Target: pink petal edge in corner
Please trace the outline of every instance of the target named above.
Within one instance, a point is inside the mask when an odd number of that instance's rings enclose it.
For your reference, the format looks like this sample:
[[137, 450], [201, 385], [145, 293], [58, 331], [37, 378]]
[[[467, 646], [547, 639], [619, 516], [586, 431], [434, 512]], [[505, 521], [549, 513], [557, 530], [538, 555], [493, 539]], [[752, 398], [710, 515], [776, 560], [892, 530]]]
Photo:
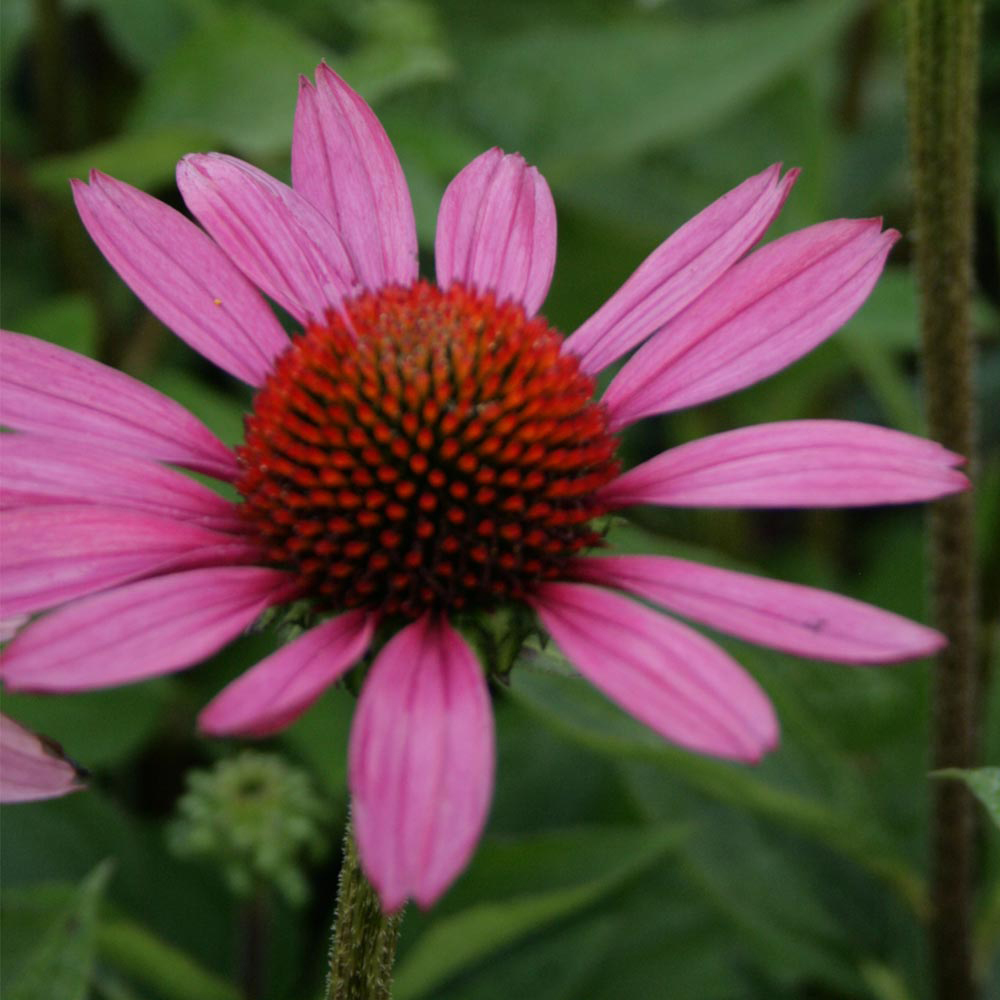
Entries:
[[844, 219], [821, 223], [774, 240], [733, 266], [707, 291], [641, 347], [614, 378], [603, 398], [614, 430], [647, 416], [674, 411], [726, 395], [764, 379], [811, 351], [846, 322], [864, 302], [882, 272], [886, 258], [899, 233], [881, 230], [881, 219], [852, 220]]
[[286, 728], [311, 706], [322, 693], [360, 660], [370, 644], [375, 626], [375, 617], [362, 611], [351, 611], [313, 628], [259, 663], [227, 686], [199, 715], [199, 727], [205, 732], [216, 736], [233, 735], [262, 737]]
[[80, 772], [64, 755], [58, 745], [24, 728], [5, 715], [0, 714], [0, 802], [10, 803], [36, 801], [58, 797], [82, 788]]
[[438, 216], [435, 255], [437, 282], [443, 290], [458, 282], [481, 293], [493, 292], [498, 300], [520, 302], [528, 316], [535, 315], [547, 296], [555, 265], [557, 240], [555, 207], [547, 183], [535, 167], [529, 166], [519, 154], [506, 155], [496, 147], [478, 156], [453, 179], [444, 193]]
[[74, 179], [72, 187], [77, 209], [88, 232], [110, 264], [155, 316], [190, 346], [225, 371], [255, 387], [262, 386], [276, 359], [288, 346], [288, 338], [268, 306], [246, 278], [206, 234], [176, 210], [137, 189], [94, 170], [89, 185]]
[[304, 325], [309, 319], [323, 321], [328, 310], [339, 309], [344, 298], [350, 297], [359, 290], [352, 265], [336, 231], [322, 214], [291, 188], [249, 164], [229, 155], [213, 153], [187, 155], [177, 166], [177, 182], [188, 208], [235, 264], [256, 285]]
[[410, 896], [422, 907], [429, 907], [463, 870], [474, 850], [485, 824], [492, 792], [494, 764], [494, 737], [492, 711], [485, 677], [471, 648], [446, 621], [426, 616], [400, 631], [380, 652], [361, 692], [351, 730], [349, 757], [349, 783], [352, 794], [354, 825], [362, 867], [377, 890], [386, 913], [398, 910]]
[[380, 122], [365, 101], [323, 62], [316, 71], [316, 85], [302, 76], [294, 122], [291, 169], [294, 189], [325, 215], [339, 235], [353, 263], [355, 274], [364, 286], [373, 291], [387, 285], [410, 285], [417, 279], [417, 237], [409, 191], [395, 151]]
[[552, 583], [541, 586], [531, 603], [556, 644], [584, 677], [621, 708], [668, 740], [696, 752], [754, 763], [778, 744], [778, 724], [769, 700], [754, 680], [719, 647], [686, 626], [612, 592], [582, 584]]
[[921, 502], [968, 489], [968, 479], [955, 468], [963, 459], [932, 441], [887, 428], [840, 420], [797, 420], [751, 426], [717, 434], [673, 448], [624, 473], [601, 491], [601, 499], [615, 509], [639, 503], [686, 507], [838, 507]]
[[128, 584], [66, 605], [31, 624], [17, 635], [0, 657], [0, 677], [9, 690], [61, 693], [90, 690], [129, 683], [186, 668], [210, 656], [250, 626], [269, 607], [294, 597], [298, 584], [285, 572], [253, 567], [224, 567], [190, 570]]
[[793, 169], [781, 177], [781, 164], [775, 164], [728, 192], [682, 226], [649, 255], [622, 287], [566, 340], [565, 350], [578, 356], [583, 370], [594, 375], [664, 326], [707, 289], [758, 241], [781, 210], [800, 171]]
[[137, 457], [167, 462], [227, 481], [234, 481], [239, 471], [235, 456], [206, 426], [177, 402], [123, 373], [65, 349], [24, 334], [0, 330], [0, 423], [15, 430], [31, 432], [67, 442], [82, 443]]
[[725, 633], [770, 648], [805, 657], [852, 664], [890, 664], [929, 655], [944, 647], [946, 639], [934, 630], [871, 605], [826, 591], [663, 556], [611, 556], [579, 558], [573, 565], [574, 576], [584, 582], [620, 589]]

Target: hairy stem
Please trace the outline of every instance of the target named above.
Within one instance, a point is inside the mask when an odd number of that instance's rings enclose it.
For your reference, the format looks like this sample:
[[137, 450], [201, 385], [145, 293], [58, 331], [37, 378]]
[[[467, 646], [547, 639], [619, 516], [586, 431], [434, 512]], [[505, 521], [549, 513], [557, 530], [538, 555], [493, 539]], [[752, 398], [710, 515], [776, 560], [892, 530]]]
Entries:
[[377, 895], [360, 868], [350, 820], [345, 829], [343, 863], [340, 874], [334, 931], [329, 960], [329, 973], [326, 996], [327, 1000], [390, 1000], [392, 971], [402, 917], [402, 913], [386, 916], [382, 911]]
[[[907, 49], [911, 148], [916, 194], [916, 259], [920, 296], [926, 402], [931, 435], [951, 449], [971, 457], [974, 445], [974, 397], [972, 379], [971, 296], [972, 222], [980, 0], [907, 0]], [[973, 493], [969, 492], [937, 503], [931, 513], [933, 599], [936, 622], [950, 642], [936, 660], [933, 685], [932, 760], [934, 769], [974, 766], [977, 745], [976, 560]], [[971, 955], [971, 918], [974, 877], [974, 804], [962, 782], [935, 781], [932, 786], [931, 849], [931, 954], [934, 967], [934, 996], [940, 1000], [974, 997]]]

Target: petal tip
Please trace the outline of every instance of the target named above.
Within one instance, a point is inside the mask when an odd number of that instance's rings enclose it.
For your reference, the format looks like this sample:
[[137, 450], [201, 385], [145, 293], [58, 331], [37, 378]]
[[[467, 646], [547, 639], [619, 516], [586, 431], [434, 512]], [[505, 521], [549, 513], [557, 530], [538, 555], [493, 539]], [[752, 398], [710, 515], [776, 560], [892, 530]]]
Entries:
[[218, 709], [217, 698], [204, 708], [197, 717], [196, 723], [198, 731], [210, 737], [221, 738], [233, 735], [233, 730], [227, 726], [224, 713]]
[[947, 636], [937, 630], [928, 628], [927, 642], [922, 652], [916, 655], [923, 656], [928, 656], [936, 654], [945, 649], [949, 644], [949, 640]]

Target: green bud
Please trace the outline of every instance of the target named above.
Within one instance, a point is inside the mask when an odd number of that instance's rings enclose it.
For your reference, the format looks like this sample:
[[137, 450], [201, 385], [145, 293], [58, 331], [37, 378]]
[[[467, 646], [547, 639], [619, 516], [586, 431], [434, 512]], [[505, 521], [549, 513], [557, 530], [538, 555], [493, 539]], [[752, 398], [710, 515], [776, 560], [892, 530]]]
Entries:
[[330, 804], [318, 794], [306, 773], [275, 755], [246, 751], [206, 769], [188, 773], [187, 790], [178, 803], [178, 815], [168, 828], [168, 843], [178, 856], [204, 858], [220, 865], [230, 889], [238, 896], [248, 897], [264, 886], [273, 886], [292, 904], [302, 904], [309, 893], [303, 870], [310, 862], [320, 859], [327, 849], [331, 813]]

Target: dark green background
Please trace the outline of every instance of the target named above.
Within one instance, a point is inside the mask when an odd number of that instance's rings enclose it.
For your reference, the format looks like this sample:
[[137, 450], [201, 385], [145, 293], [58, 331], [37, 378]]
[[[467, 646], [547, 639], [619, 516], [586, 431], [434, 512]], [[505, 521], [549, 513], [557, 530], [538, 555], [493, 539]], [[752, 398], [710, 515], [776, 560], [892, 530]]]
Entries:
[[[94, 250], [73, 212], [67, 180], [96, 166], [180, 205], [172, 177], [176, 158], [190, 150], [227, 150], [286, 178], [297, 77], [325, 58], [373, 103], [398, 150], [411, 187], [428, 275], [437, 204], [446, 183], [472, 157], [493, 144], [521, 152], [548, 176], [558, 207], [560, 235], [556, 279], [544, 312], [560, 329], [573, 330], [675, 227], [732, 186], [777, 160], [805, 169], [772, 235], [832, 217], [882, 215], [905, 234], [871, 300], [842, 333], [786, 372], [729, 399], [641, 425], [624, 442], [630, 461], [706, 433], [777, 418], [844, 417], [922, 431], [898, 5], [839, 0], [765, 3], [752, 0], [511, 0], [478, 5], [464, 0], [273, 0], [257, 3], [185, 0], [5, 0], [2, 8], [3, 158], [3, 323], [111, 362], [182, 400], [229, 441], [238, 440], [249, 397], [154, 322]], [[514, 673], [512, 686], [495, 694], [500, 763], [489, 828], [471, 867], [431, 914], [407, 913], [398, 967], [397, 1000], [531, 997], [538, 1000], [917, 1000], [925, 994], [927, 664], [868, 671], [806, 661], [727, 642], [776, 702], [784, 744], [758, 769], [700, 759], [663, 745], [543, 657]], [[274, 642], [258, 634], [191, 672], [131, 688], [58, 699], [5, 697], [5, 710], [58, 739], [95, 773], [90, 791], [60, 801], [3, 810], [4, 950], [0, 986], [11, 1000], [223, 1000], [236, 998], [237, 909], [216, 869], [170, 855], [164, 832], [189, 769], [240, 749], [194, 736], [197, 709]], [[917, 507], [839, 513], [646, 512], [614, 533], [621, 548], [688, 555], [834, 589], [925, 621], [923, 512]], [[305, 909], [273, 904], [266, 997], [299, 1000], [319, 995], [336, 876], [351, 696], [335, 690], [269, 747], [306, 767], [339, 816]], [[1000, 353], [997, 336], [1000, 121], [985, 114], [980, 149], [982, 184], [977, 210], [982, 460], [978, 468], [986, 609], [998, 607]], [[983, 832], [984, 885], [978, 904], [977, 963], [999, 990], [1000, 892], [996, 830]], [[983, 109], [1000, 104], [1000, 16], [987, 4]], [[988, 759], [1000, 759], [1000, 700], [994, 697], [986, 727]], [[996, 658], [996, 614], [983, 630]]]

